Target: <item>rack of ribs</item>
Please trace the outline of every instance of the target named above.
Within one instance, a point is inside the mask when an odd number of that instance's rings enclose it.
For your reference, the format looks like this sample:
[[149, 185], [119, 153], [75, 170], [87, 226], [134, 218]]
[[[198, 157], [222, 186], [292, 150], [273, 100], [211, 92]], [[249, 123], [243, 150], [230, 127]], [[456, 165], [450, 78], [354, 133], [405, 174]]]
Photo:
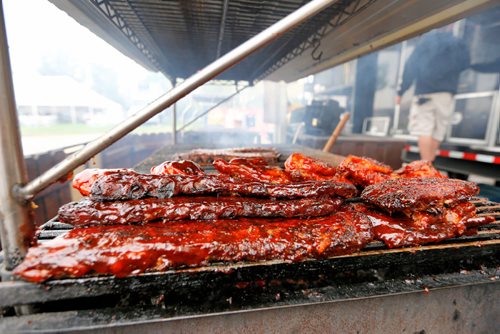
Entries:
[[130, 169], [102, 169], [92, 168], [90, 169], [86, 169], [79, 173], [75, 175], [72, 181], [72, 187], [78, 190], [83, 196], [87, 196], [90, 194], [92, 186], [100, 177], [108, 175], [117, 174], [132, 174], [130, 173], [138, 174]]
[[294, 153], [289, 156], [285, 162], [284, 166], [286, 171], [291, 175], [293, 179], [298, 180], [329, 180], [331, 181], [336, 174], [337, 171], [336, 168], [320, 160], [309, 157], [304, 155], [300, 153]]
[[242, 217], [302, 217], [306, 218], [329, 215], [334, 213], [341, 207], [343, 200], [339, 198], [324, 197], [320, 198], [308, 198], [284, 200], [223, 196], [215, 197], [186, 197], [180, 196], [167, 199], [149, 198], [136, 200], [99, 202], [87, 200], [65, 204], [59, 209], [58, 216], [61, 222], [77, 226], [124, 224], [138, 223], [142, 224], [158, 220], [166, 220], [170, 221], [187, 219], [198, 220], [218, 219]]
[[[285, 184], [278, 184], [256, 181], [242, 181], [220, 175], [164, 175], [142, 174], [131, 171], [125, 171], [120, 173], [116, 172], [103, 175], [95, 180], [89, 189], [76, 188], [84, 195], [88, 195], [92, 200], [100, 201], [138, 199], [147, 197], [166, 198], [181, 195], [202, 195], [233, 194], [241, 196], [258, 197], [266, 197], [287, 199], [307, 197], [330, 196], [338, 196], [347, 198], [356, 196], [357, 190], [350, 184], [346, 183], [322, 181], [312, 181], [296, 182]], [[88, 188], [88, 182], [84, 185]]]
[[417, 178], [415, 177], [424, 178], [436, 178], [434, 177], [442, 178], [446, 178], [446, 176], [442, 174], [433, 166], [431, 162], [423, 160], [418, 160], [412, 162], [405, 166], [395, 171], [392, 176], [394, 179], [399, 177], [404, 178]]
[[[358, 251], [374, 238], [382, 241], [390, 248], [425, 244], [475, 232], [477, 227], [493, 221], [492, 217], [476, 215], [476, 208], [469, 200], [480, 190], [473, 183], [445, 178], [427, 162], [415, 162], [396, 171], [372, 159], [349, 155], [337, 168], [295, 152], [288, 158], [283, 169], [271, 165], [259, 156], [249, 159], [215, 160], [214, 165], [219, 175], [207, 175], [192, 161], [168, 161], [152, 169], [152, 174], [140, 174], [128, 169], [103, 170], [91, 169], [76, 175], [72, 183], [87, 199], [61, 206], [58, 220], [76, 227], [65, 234], [30, 249], [25, 259], [15, 270], [15, 274], [30, 281], [41, 282], [51, 278], [80, 277], [89, 274], [111, 274], [121, 277], [149, 271], [161, 271], [184, 267], [201, 266], [216, 262], [262, 261], [269, 260], [298, 261], [305, 259], [318, 259]], [[358, 195], [357, 187], [363, 189], [360, 202], [346, 203], [345, 199]]]
[[162, 175], [166, 174], [167, 175], [205, 175], [205, 172], [195, 162], [188, 160], [181, 160], [177, 161], [166, 161], [158, 165], [151, 168], [151, 174]]
[[50, 279], [68, 277], [80, 277], [90, 274], [110, 274], [120, 277], [135, 275], [148, 271], [162, 271], [183, 267], [197, 267], [218, 262], [233, 263], [243, 261], [260, 261], [271, 260], [298, 261], [306, 259], [321, 259], [336, 255], [348, 254], [362, 249], [372, 238], [370, 221], [362, 214], [347, 210], [326, 217], [307, 219], [248, 219], [193, 221], [154, 223], [146, 225], [97, 226], [84, 228], [76, 228], [59, 237], [30, 248], [24, 261], [14, 270], [14, 274], [31, 282], [42, 282]]
[[174, 160], [189, 160], [203, 164], [209, 164], [218, 159], [222, 159], [228, 161], [235, 158], [254, 159], [261, 159], [269, 163], [277, 163], [279, 158], [280, 154], [276, 149], [272, 148], [230, 148], [228, 149], [197, 149], [182, 153], [179, 153], [174, 156]]
[[247, 181], [256, 181], [280, 184], [285, 184], [293, 182], [291, 176], [284, 170], [276, 166], [269, 166], [265, 160], [259, 158], [253, 159], [246, 159], [239, 158], [228, 161], [219, 158], [213, 162], [213, 165], [220, 174]]
[[368, 215], [372, 222], [375, 238], [384, 242], [390, 248], [431, 243], [473, 232], [475, 227], [493, 222], [494, 218], [486, 216], [477, 218], [475, 206], [469, 202], [471, 197], [478, 194], [479, 188], [473, 183], [465, 181], [445, 178], [401, 178], [390, 180], [367, 187], [360, 196], [366, 204], [354, 204], [355, 209]]
[[335, 176], [334, 180], [346, 182], [350, 182], [356, 186], [363, 187], [382, 182], [391, 178], [393, 171], [391, 167], [370, 158], [354, 156], [355, 155], [348, 155], [337, 167], [337, 173]]
[[399, 179], [394, 179], [365, 188], [360, 197], [365, 201], [383, 209], [390, 213], [398, 211], [409, 214], [416, 211], [423, 211], [431, 208], [438, 210], [454, 206], [455, 204], [467, 201], [479, 193], [479, 187], [475, 184], [471, 182], [454, 179], [442, 178], [403, 178]]
[[320, 160], [305, 156], [299, 153], [293, 153], [285, 162], [285, 170], [291, 175], [294, 180], [327, 180], [353, 184], [361, 188], [391, 179], [400, 178], [447, 178], [434, 168], [430, 162], [421, 160], [412, 162], [394, 172], [391, 167], [370, 158], [349, 155], [336, 167], [330, 165]]

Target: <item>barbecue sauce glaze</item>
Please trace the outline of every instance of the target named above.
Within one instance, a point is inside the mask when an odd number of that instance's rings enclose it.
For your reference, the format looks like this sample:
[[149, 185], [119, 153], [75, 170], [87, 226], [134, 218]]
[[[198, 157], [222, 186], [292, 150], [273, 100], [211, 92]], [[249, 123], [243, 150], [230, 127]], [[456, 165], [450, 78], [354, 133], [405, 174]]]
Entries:
[[149, 198], [136, 200], [105, 202], [98, 202], [87, 200], [65, 204], [59, 210], [58, 215], [61, 222], [79, 226], [144, 223], [160, 219], [171, 220], [198, 220], [223, 219], [241, 217], [282, 217], [286, 218], [299, 217], [314, 217], [323, 216], [335, 213], [343, 203], [342, 199], [329, 197], [317, 198], [305, 198], [293, 200], [282, 200], [234, 197], [183, 197], [179, 196], [168, 199]]
[[445, 209], [438, 213], [434, 212], [417, 212], [410, 217], [400, 213], [398, 214], [390, 215], [365, 204], [353, 204], [355, 210], [366, 214], [369, 218], [371, 222], [374, 235], [374, 239], [384, 242], [390, 248], [395, 248], [407, 246], [414, 246], [436, 242], [466, 234], [468, 230], [494, 221], [494, 217], [487, 216], [479, 217], [475, 217], [476, 210], [474, 205], [469, 202], [465, 202], [458, 205], [451, 209]]
[[30, 249], [24, 261], [15, 269], [14, 274], [32, 282], [42, 282], [51, 278], [80, 277], [90, 274], [111, 274], [119, 277], [123, 277], [149, 271], [164, 271], [170, 269], [184, 267], [197, 267], [217, 262], [233, 263], [241, 261], [255, 262], [268, 260], [297, 261], [308, 259], [321, 259], [331, 256], [351, 253], [359, 250], [372, 240], [371, 223], [365, 215], [349, 210], [345, 210], [329, 216], [309, 219], [246, 219], [173, 222], [157, 222], [146, 225], [100, 226], [73, 229], [65, 234]]
[[140, 174], [132, 172], [130, 173], [116, 173], [102, 176], [93, 183], [89, 196], [92, 200], [103, 201], [138, 199], [147, 197], [166, 198], [181, 195], [206, 195], [210, 194], [223, 195], [236, 195], [254, 197], [261, 197], [282, 198], [286, 199], [325, 196], [337, 196], [349, 198], [355, 196], [357, 192], [356, 188], [350, 184], [337, 182], [319, 181], [307, 181], [284, 184], [278, 184], [256, 181], [238, 180], [222, 175], [205, 175], [201, 176], [189, 175], [162, 175]]

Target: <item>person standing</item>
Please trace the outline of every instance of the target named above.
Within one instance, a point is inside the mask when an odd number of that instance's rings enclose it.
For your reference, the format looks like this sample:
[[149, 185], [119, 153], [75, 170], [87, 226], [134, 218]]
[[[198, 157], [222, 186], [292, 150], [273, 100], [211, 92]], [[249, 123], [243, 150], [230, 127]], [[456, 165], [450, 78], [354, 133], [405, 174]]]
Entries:
[[448, 26], [422, 35], [413, 52], [408, 59], [404, 68], [402, 81], [397, 93], [396, 104], [400, 104], [401, 97], [415, 82], [415, 91], [411, 107], [408, 127], [410, 134], [418, 136], [418, 143], [421, 159], [433, 162], [436, 156], [436, 152], [444, 138], [453, 113], [453, 97], [456, 92], [460, 73], [470, 66], [470, 61], [468, 49], [465, 43], [450, 32]]

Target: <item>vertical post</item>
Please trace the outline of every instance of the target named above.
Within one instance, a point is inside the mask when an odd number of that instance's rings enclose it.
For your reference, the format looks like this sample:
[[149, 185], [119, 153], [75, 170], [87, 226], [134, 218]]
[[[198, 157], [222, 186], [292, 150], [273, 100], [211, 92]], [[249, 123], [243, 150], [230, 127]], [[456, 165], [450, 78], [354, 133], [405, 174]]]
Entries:
[[[173, 145], [176, 145], [177, 143], [177, 102], [178, 101], [174, 102], [172, 109], [172, 121], [173, 125], [172, 132], [172, 141]], [[175, 88], [177, 85], [177, 79], [176, 77], [173, 81], [173, 87]]]
[[177, 143], [177, 102], [173, 104], [173, 109], [172, 107], [173, 112], [172, 116], [173, 122], [172, 135], [173, 141], [173, 145], [176, 145]]
[[22, 149], [21, 140], [15, 102], [5, 26], [3, 8], [0, 3], [0, 132], [0, 236], [4, 255], [3, 270], [10, 271], [21, 261], [26, 252], [33, 235], [33, 221], [32, 212], [29, 208], [30, 202], [19, 203], [13, 196], [13, 186], [27, 183], [27, 173]]
[[[407, 40], [401, 43], [399, 58], [398, 58], [396, 86], [396, 95], [398, 91], [401, 84], [405, 61], [406, 56]], [[392, 128], [392, 133], [393, 135], [398, 133], [398, 128], [400, 120], [401, 110], [401, 100], [399, 104], [395, 104], [394, 109], [394, 114]]]

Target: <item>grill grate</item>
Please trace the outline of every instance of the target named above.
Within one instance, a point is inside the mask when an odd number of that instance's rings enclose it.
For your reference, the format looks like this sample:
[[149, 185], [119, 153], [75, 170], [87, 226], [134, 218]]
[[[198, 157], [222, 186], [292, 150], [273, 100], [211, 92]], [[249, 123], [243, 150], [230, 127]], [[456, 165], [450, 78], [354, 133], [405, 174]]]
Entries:
[[[164, 272], [152, 272], [124, 278], [116, 278], [112, 276], [91, 276], [75, 279], [52, 280], [39, 285], [20, 281], [0, 284], [0, 307], [28, 304], [36, 305], [40, 312], [57, 310], [62, 311], [81, 309], [82, 305], [88, 305], [92, 308], [125, 306], [135, 310], [138, 302], [151, 301], [150, 307], [157, 307], [154, 301], [161, 300], [160, 305], [177, 310], [178, 305], [182, 305], [196, 314], [218, 312], [227, 310], [260, 308], [297, 302], [293, 296], [302, 291], [319, 291], [325, 287], [336, 287], [333, 294], [325, 297], [331, 300], [347, 300], [351, 298], [362, 298], [414, 291], [422, 291], [422, 282], [433, 282], [427, 285], [432, 289], [494, 282], [499, 279], [500, 255], [500, 221], [499, 204], [478, 197], [474, 201], [480, 214], [493, 214], [497, 220], [491, 224], [481, 227], [477, 235], [460, 237], [425, 246], [388, 249], [382, 242], [373, 242], [357, 253], [320, 260], [310, 260], [293, 263], [278, 261], [269, 261], [253, 263], [218, 263], [203, 267], [171, 270]], [[60, 223], [54, 219], [41, 226], [38, 235], [40, 241], [48, 240], [71, 229], [70, 225]], [[276, 294], [292, 298], [278, 301], [273, 298]], [[234, 304], [228, 304], [227, 299], [233, 300]]]
[[[496, 217], [495, 222], [479, 228], [477, 235], [463, 236], [424, 246], [389, 249], [381, 242], [373, 241], [358, 253], [342, 256], [338, 256], [323, 260], [310, 260], [293, 263], [281, 261], [269, 261], [253, 263], [218, 263], [203, 267], [179, 269], [162, 272], [153, 272], [119, 279], [112, 276], [90, 276], [77, 279], [54, 280], [41, 284], [18, 282], [0, 287], [0, 307], [34, 303], [43, 309], [47, 304], [60, 306], [62, 310], [71, 310], [80, 305], [83, 299], [96, 299], [91, 305], [109, 305], [110, 295], [119, 300], [117, 304], [135, 309], [138, 300], [163, 300], [160, 304], [176, 310], [175, 314], [182, 315], [178, 305], [183, 305], [193, 313], [198, 314], [240, 309], [250, 309], [298, 303], [301, 291], [317, 291], [331, 286], [334, 293], [324, 297], [330, 300], [345, 300], [422, 290], [423, 282], [430, 288], [448, 287], [487, 283], [497, 280], [500, 263], [500, 204], [481, 198], [473, 198], [479, 215], [490, 214]], [[166, 147], [158, 151], [135, 168], [140, 172], [147, 172], [152, 166], [169, 159], [172, 154], [196, 148], [185, 144], [182, 149], [178, 147]], [[69, 230], [73, 226], [58, 222], [56, 217], [39, 228], [38, 237], [41, 243]], [[300, 148], [303, 153], [337, 165], [344, 158], [306, 148]], [[288, 145], [275, 145], [283, 158], [299, 149]], [[277, 294], [283, 297], [279, 302], [274, 298]], [[228, 304], [227, 300], [232, 300], [234, 304]]]
[[[453, 241], [459, 243], [462, 241], [477, 240], [477, 239], [484, 240], [485, 237], [490, 237], [493, 239], [500, 239], [500, 203], [492, 202], [485, 198], [476, 197], [471, 201], [476, 207], [478, 217], [479, 216], [494, 216], [496, 220], [489, 224], [479, 227], [477, 235], [467, 236], [463, 236], [446, 240], [440, 243]], [[74, 226], [56, 221], [57, 217], [54, 218], [41, 226], [38, 231], [37, 236], [38, 240], [49, 240], [72, 229]], [[382, 242], [374, 241], [367, 245], [366, 249], [383, 246]]]

